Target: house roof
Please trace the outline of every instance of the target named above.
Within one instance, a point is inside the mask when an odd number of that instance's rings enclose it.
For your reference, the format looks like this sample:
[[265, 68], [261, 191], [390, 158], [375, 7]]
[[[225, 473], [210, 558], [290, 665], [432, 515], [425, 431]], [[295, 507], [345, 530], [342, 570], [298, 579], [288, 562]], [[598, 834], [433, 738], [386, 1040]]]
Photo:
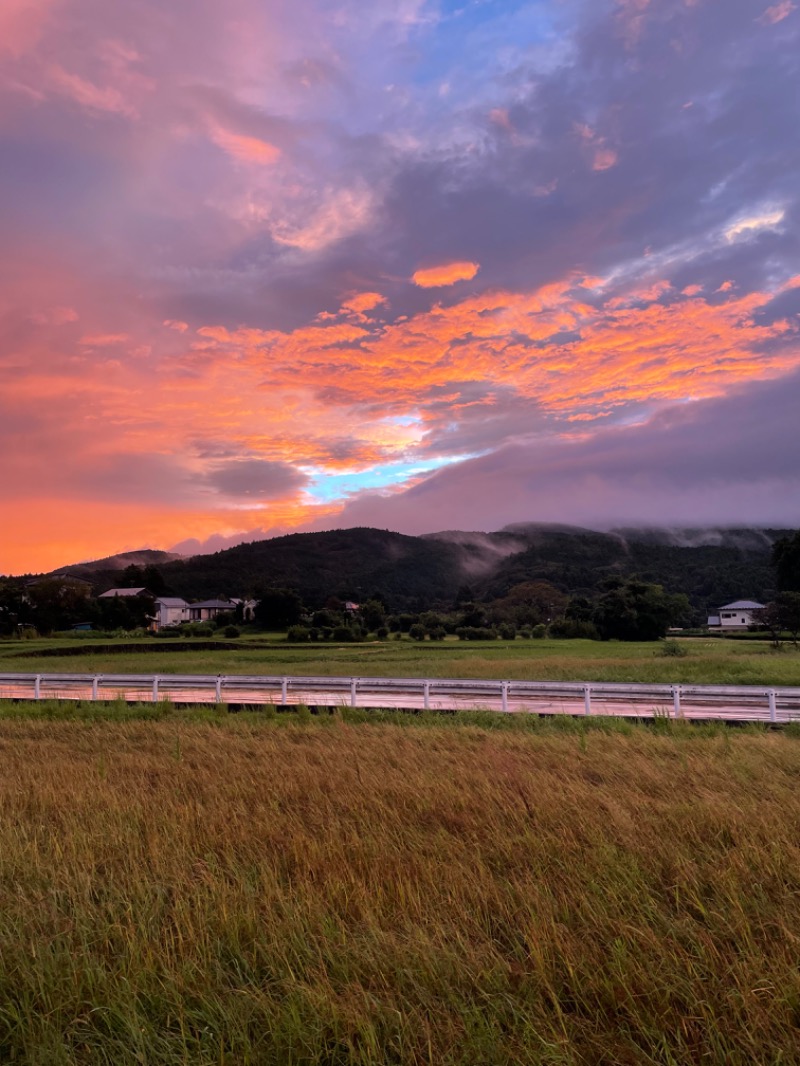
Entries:
[[188, 607], [188, 602], [179, 597], [158, 597], [155, 603], [169, 607]]
[[764, 605], [755, 601], [745, 600], [739, 600], [722, 606], [719, 610], [735, 610], [760, 609], [764, 607]]
[[145, 587], [138, 588], [112, 588], [101, 594], [98, 598], [124, 597], [137, 596], [148, 591]]
[[212, 599], [190, 604], [191, 608], [209, 608], [216, 609], [231, 610], [235, 605], [233, 601], [222, 600], [218, 599]]

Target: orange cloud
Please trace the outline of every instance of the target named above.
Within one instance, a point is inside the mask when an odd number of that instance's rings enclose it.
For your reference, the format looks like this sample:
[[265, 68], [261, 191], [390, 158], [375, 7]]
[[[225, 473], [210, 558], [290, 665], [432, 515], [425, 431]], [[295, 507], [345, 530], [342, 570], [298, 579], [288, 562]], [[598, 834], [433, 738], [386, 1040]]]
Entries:
[[448, 286], [462, 280], [470, 280], [475, 277], [479, 269], [479, 264], [469, 261], [458, 261], [429, 268], [418, 269], [412, 276], [412, 280], [416, 285], [425, 288]]
[[373, 309], [386, 302], [386, 298], [379, 293], [371, 292], [364, 292], [353, 296], [343, 303], [343, 309], [356, 313], [362, 313]]
[[[375, 332], [339, 323], [309, 326], [286, 334], [273, 331], [204, 329], [218, 347], [216, 361], [221, 366], [234, 359], [267, 376], [270, 389], [286, 390], [297, 380], [315, 383], [301, 401], [309, 424], [308, 411], [318, 412], [326, 437], [334, 411], [371, 410], [370, 420], [356, 415], [365, 450], [376, 446], [375, 418], [417, 411], [423, 425], [432, 426], [439, 416], [435, 407], [426, 409], [426, 396], [440, 389], [436, 402], [447, 404], [453, 381], [507, 386], [552, 413], [596, 417], [624, 404], [662, 402], [718, 395], [735, 382], [785, 372], [800, 363], [798, 352], [782, 345], [766, 346], [767, 341], [781, 339], [786, 324], [757, 325], [753, 314], [771, 299], [771, 294], [752, 294], [715, 306], [700, 299], [658, 302], [671, 291], [667, 282], [654, 283], [598, 310], [581, 302], [579, 286], [566, 281], [527, 295], [499, 292], [482, 294], [447, 308], [438, 307]], [[304, 440], [289, 433], [283, 446], [315, 451], [315, 432]]]
[[[726, 294], [725, 302], [708, 303], [698, 286], [686, 286], [687, 299], [663, 280], [650, 279], [599, 306], [589, 305], [586, 284], [602, 281], [579, 273], [529, 293], [490, 291], [379, 325], [366, 315], [384, 300], [378, 292], [355, 293], [343, 302], [342, 312], [287, 331], [220, 327], [131, 329], [131, 346], [152, 342], [159, 359], [107, 358], [119, 348], [91, 347], [65, 329], [55, 335], [73, 346], [59, 353], [49, 318], [38, 326], [43, 339], [6, 378], [0, 402], [7, 412], [20, 415], [25, 446], [4, 448], [4, 486], [24, 501], [13, 529], [2, 529], [4, 570], [40, 568], [143, 544], [162, 546], [223, 531], [292, 528], [321, 512], [303, 487], [264, 508], [258, 500], [232, 502], [210, 486], [204, 476], [222, 456], [289, 463], [306, 472], [350, 472], [419, 456], [421, 448], [443, 449], [452, 426], [467, 425], [471, 416], [495, 418], [502, 434], [504, 396], [549, 416], [554, 426], [584, 427], [615, 410], [720, 395], [736, 383], [780, 375], [800, 365], [785, 322], [768, 323], [757, 314], [777, 293]], [[99, 478], [109, 455], [126, 456], [125, 477]], [[123, 334], [104, 334], [97, 318], [83, 338], [112, 343]], [[148, 470], [131, 489], [127, 471]], [[31, 436], [26, 411], [44, 427]], [[79, 301], [82, 326], [92, 320], [87, 307]], [[56, 471], [51, 456], [62, 456]]]

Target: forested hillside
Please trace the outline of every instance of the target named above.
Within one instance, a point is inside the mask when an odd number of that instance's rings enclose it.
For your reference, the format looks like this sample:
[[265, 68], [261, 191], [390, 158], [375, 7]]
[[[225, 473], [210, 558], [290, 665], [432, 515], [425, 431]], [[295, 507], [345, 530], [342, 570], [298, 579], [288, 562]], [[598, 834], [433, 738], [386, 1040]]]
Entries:
[[[669, 591], [686, 593], [699, 617], [708, 609], [737, 598], [769, 599], [774, 591], [774, 577], [770, 564], [770, 546], [785, 530], [720, 530], [704, 531], [632, 530], [604, 533], [576, 528], [528, 525], [489, 534], [454, 531], [420, 537], [367, 528], [296, 534], [241, 545], [210, 555], [163, 562], [157, 567], [165, 590], [192, 600], [221, 595], [254, 596], [269, 587], [295, 588], [309, 607], [321, 606], [332, 597], [362, 601], [379, 595], [392, 610], [422, 610], [468, 600], [491, 601], [523, 582], [545, 580], [568, 594], [594, 596], [609, 579], [637, 574], [645, 580], [663, 585]], [[91, 580], [97, 592], [120, 583], [122, 574], [134, 584], [144, 571], [83, 563], [79, 576]]]

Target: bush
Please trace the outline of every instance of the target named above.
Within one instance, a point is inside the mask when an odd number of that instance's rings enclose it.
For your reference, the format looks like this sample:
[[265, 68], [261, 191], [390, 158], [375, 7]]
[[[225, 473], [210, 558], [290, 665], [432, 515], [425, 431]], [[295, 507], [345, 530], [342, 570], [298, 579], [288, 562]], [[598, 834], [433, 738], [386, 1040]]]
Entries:
[[380, 626], [376, 632], [376, 636], [379, 640], [383, 640], [387, 639], [389, 632], [388, 628], [385, 626]]
[[413, 639], [419, 641], [424, 641], [426, 634], [426, 628], [420, 623], [414, 623], [409, 630], [409, 636]]
[[547, 635], [547, 627], [544, 623], [536, 624], [531, 631], [531, 635], [532, 639], [544, 639]]
[[161, 639], [181, 638], [181, 630], [176, 627], [164, 627], [154, 632], [154, 636]]
[[331, 634], [331, 639], [334, 641], [348, 643], [357, 642], [361, 639], [360, 632], [344, 625], [340, 625], [333, 628]]
[[229, 639], [234, 639], [240, 637], [241, 634], [239, 628], [232, 624], [227, 624], [224, 629], [224, 636]]
[[211, 623], [199, 622], [193, 622], [181, 626], [181, 628], [175, 631], [186, 636], [199, 637], [209, 637], [214, 636], [215, 632], [214, 628]]
[[511, 623], [501, 623], [498, 628], [500, 639], [507, 640], [514, 640], [516, 637], [516, 627]]
[[595, 626], [591, 621], [566, 618], [562, 618], [554, 621], [550, 626], [550, 635], [555, 638], [568, 639], [599, 639], [599, 635]]
[[482, 640], [493, 640], [497, 638], [497, 632], [493, 629], [483, 627], [465, 626], [456, 628], [456, 634], [460, 640], [469, 640], [473, 641]]
[[309, 642], [310, 638], [310, 631], [307, 627], [299, 625], [291, 625], [288, 629], [286, 638], [288, 642], [299, 643]]
[[665, 657], [686, 657], [688, 654], [688, 648], [676, 640], [669, 639], [660, 641], [660, 646], [658, 654]]
[[447, 634], [446, 629], [440, 625], [432, 628], [429, 632], [429, 636], [432, 641], [443, 641]]

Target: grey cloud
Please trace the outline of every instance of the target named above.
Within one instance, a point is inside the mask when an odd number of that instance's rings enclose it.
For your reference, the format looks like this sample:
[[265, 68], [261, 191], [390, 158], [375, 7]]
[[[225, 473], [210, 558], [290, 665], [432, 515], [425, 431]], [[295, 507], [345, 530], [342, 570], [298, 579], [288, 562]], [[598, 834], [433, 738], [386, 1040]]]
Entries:
[[728, 397], [675, 406], [659, 413], [646, 424], [621, 428], [605, 428], [578, 442], [532, 441], [513, 444], [476, 459], [446, 468], [404, 492], [389, 496], [366, 494], [347, 505], [336, 523], [341, 526], [373, 525], [411, 533], [451, 528], [492, 530], [519, 521], [560, 521], [599, 527], [632, 524], [696, 525], [729, 523], [786, 526], [800, 525], [800, 469], [792, 442], [797, 441], [797, 412], [800, 408], [800, 373], [738, 389]]
[[276, 498], [295, 492], [308, 482], [308, 477], [287, 463], [255, 459], [230, 460], [216, 465], [203, 479], [220, 494], [232, 497], [265, 499]]
[[759, 310], [754, 316], [757, 322], [769, 325], [783, 319], [791, 320], [798, 319], [795, 323], [795, 328], [800, 327], [800, 284], [784, 291]]

